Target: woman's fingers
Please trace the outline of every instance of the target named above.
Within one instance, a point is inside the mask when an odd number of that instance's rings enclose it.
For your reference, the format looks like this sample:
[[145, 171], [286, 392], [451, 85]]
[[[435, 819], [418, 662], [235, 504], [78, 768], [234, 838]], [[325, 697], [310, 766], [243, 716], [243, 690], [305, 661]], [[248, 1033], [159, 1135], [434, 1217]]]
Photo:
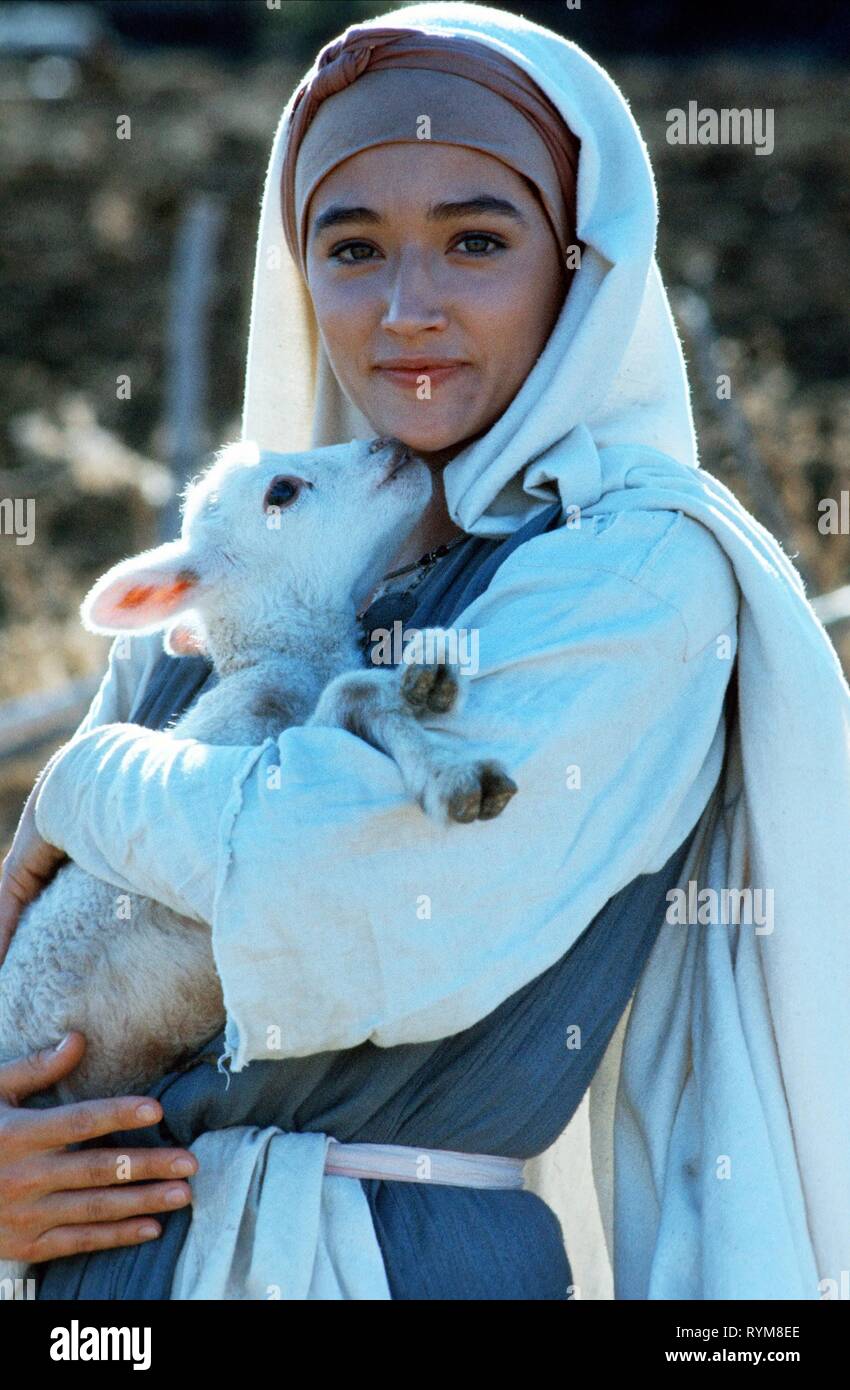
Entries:
[[160, 1224], [148, 1217], [140, 1220], [130, 1220], [53, 1228], [40, 1235], [21, 1258], [32, 1264], [70, 1255], [132, 1245], [140, 1244], [161, 1235]]
[[[95, 1163], [88, 1168], [68, 1163], [79, 1156], [62, 1153], [41, 1157], [25, 1165], [7, 1167], [2, 1173], [0, 1215], [0, 1259], [34, 1263], [70, 1253], [131, 1244], [160, 1235], [162, 1225], [151, 1218], [154, 1214], [175, 1210], [191, 1203], [191, 1189], [186, 1181], [141, 1181], [123, 1185], [114, 1150], [110, 1162], [106, 1155], [95, 1155]], [[138, 1160], [136, 1175], [160, 1176], [168, 1172], [175, 1160], [173, 1151], [159, 1151], [146, 1161]], [[114, 1186], [90, 1187], [83, 1180], [102, 1170]]]
[[19, 1109], [19, 1101], [46, 1089], [77, 1066], [85, 1050], [85, 1040], [82, 1034], [75, 1032], [69, 1034], [61, 1047], [51, 1048], [0, 1065], [0, 1141], [6, 1154], [13, 1155], [18, 1145], [22, 1143], [27, 1153], [84, 1142], [113, 1132], [145, 1127], [160, 1122], [163, 1108], [155, 1099], [142, 1096], [127, 1096], [76, 1102], [41, 1110]]
[[0, 965], [4, 959], [22, 911], [42, 890], [54, 875], [60, 863], [68, 857], [65, 853], [42, 838], [35, 825], [34, 810], [36, 797], [34, 789], [25, 805], [11, 846], [2, 863], [0, 878]]
[[18, 1105], [22, 1100], [47, 1089], [65, 1076], [78, 1065], [86, 1049], [86, 1040], [82, 1033], [73, 1031], [54, 1045], [6, 1062], [0, 1065], [0, 1107], [4, 1101], [13, 1106]]
[[[18, 1103], [50, 1085], [77, 1066], [85, 1050], [85, 1039], [81, 1033], [69, 1034], [62, 1049], [51, 1048], [0, 1066], [0, 1258], [34, 1263], [77, 1252], [136, 1244], [159, 1235], [162, 1227], [148, 1214], [176, 1209], [191, 1201], [191, 1190], [184, 1178], [197, 1170], [197, 1161], [189, 1151], [174, 1148], [88, 1149], [68, 1151], [67, 1146], [156, 1123], [162, 1118], [162, 1108], [158, 1101], [142, 1096], [91, 1100], [36, 1111]], [[183, 1160], [182, 1171], [174, 1166]]]
[[[76, 1102], [45, 1110], [16, 1112], [27, 1114], [27, 1145], [30, 1150], [51, 1149], [84, 1142], [115, 1132], [146, 1127], [158, 1122], [162, 1117], [162, 1108], [156, 1101], [141, 1096]], [[0, 1128], [7, 1117], [0, 1111]]]
[[87, 1226], [92, 1224], [113, 1223], [145, 1214], [166, 1212], [188, 1204], [191, 1199], [191, 1190], [186, 1182], [173, 1181], [164, 1183], [131, 1184], [125, 1187], [87, 1188], [75, 1191], [53, 1191], [39, 1200], [37, 1210], [43, 1227]]
[[0, 874], [0, 965], [5, 957], [26, 899], [8, 857], [3, 862], [2, 876]]
[[[193, 1176], [199, 1167], [197, 1161], [189, 1150], [176, 1148], [132, 1149], [102, 1148], [42, 1155], [30, 1161], [27, 1168], [27, 1181], [30, 1192], [39, 1196], [46, 1193], [69, 1192], [122, 1186], [127, 1191], [140, 1191], [134, 1184], [159, 1180], [161, 1187], [175, 1184], [175, 1180]], [[61, 1172], [61, 1182], [57, 1183], [56, 1178]]]
[[87, 1046], [84, 1034], [74, 1030], [52, 1045], [0, 1064], [0, 1105], [4, 1101], [15, 1106], [30, 1096], [47, 1089], [75, 1069], [83, 1057]]

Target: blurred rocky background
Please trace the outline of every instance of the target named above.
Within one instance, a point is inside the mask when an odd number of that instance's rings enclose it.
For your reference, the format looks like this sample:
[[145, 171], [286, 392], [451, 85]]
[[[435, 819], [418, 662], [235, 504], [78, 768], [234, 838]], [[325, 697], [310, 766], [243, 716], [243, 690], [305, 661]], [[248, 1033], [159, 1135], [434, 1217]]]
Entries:
[[[218, 443], [237, 437], [257, 218], [269, 146], [285, 100], [320, 44], [351, 23], [395, 5], [314, 0], [246, 0], [224, 3], [119, 0], [100, 4], [4, 4], [0, 10], [0, 204], [3, 222], [0, 333], [0, 499], [34, 503], [33, 543], [18, 544], [5, 509], [0, 545], [0, 701], [62, 700], [71, 680], [83, 714], [91, 682], [102, 672], [109, 643], [81, 631], [77, 606], [90, 584], [112, 562], [162, 538], [174, 516], [172, 468], [195, 470]], [[850, 132], [848, 128], [848, 27], [840, 5], [775, 3], [767, 10], [648, 1], [636, 5], [586, 0], [583, 4], [525, 3], [515, 8], [584, 44], [611, 71], [631, 103], [654, 160], [661, 208], [660, 259], [686, 343], [704, 466], [718, 474], [784, 543], [816, 595], [850, 583], [850, 534], [821, 534], [818, 502], [850, 492], [850, 321]], [[693, 100], [702, 108], [772, 108], [776, 147], [767, 157], [746, 146], [668, 144], [666, 111]], [[62, 737], [0, 746], [0, 843], [5, 844], [36, 771]], [[849, 622], [829, 627], [846, 668], [850, 670]], [[120, 117], [131, 117], [132, 139], [115, 138]]]

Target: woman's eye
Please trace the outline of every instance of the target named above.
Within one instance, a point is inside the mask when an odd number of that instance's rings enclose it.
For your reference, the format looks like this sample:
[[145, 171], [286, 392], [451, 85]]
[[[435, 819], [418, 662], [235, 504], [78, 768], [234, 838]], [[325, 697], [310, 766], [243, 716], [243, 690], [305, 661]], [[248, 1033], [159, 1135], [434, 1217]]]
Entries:
[[[479, 258], [485, 258], [499, 250], [505, 249], [506, 243], [499, 238], [489, 233], [468, 233], [459, 239], [452, 249], [457, 249], [465, 243], [473, 243], [467, 254]], [[368, 243], [360, 241], [346, 243], [335, 248], [329, 254], [329, 258], [348, 265], [370, 262], [375, 257], [371, 254], [377, 249]], [[363, 251], [367, 254], [357, 254]], [[349, 257], [343, 253], [350, 253]]]
[[263, 505], [265, 511], [271, 506], [282, 507], [286, 506], [293, 501], [298, 494], [299, 486], [298, 480], [281, 476], [273, 480], [266, 491]]
[[464, 235], [455, 245], [459, 246], [464, 242], [468, 242], [479, 243], [478, 247], [473, 249], [470, 254], [479, 256], [493, 253], [482, 252], [480, 243], [490, 243], [498, 249], [504, 249], [505, 244], [501, 239], [496, 237], [491, 234], [481, 233], [470, 233]]
[[330, 253], [329, 258], [338, 260], [343, 264], [348, 264], [361, 263], [372, 258], [368, 256], [353, 256], [351, 260], [343, 257], [342, 253], [346, 251], [354, 252], [359, 249], [364, 249], [372, 252], [375, 248], [364, 242], [350, 242], [333, 249]]

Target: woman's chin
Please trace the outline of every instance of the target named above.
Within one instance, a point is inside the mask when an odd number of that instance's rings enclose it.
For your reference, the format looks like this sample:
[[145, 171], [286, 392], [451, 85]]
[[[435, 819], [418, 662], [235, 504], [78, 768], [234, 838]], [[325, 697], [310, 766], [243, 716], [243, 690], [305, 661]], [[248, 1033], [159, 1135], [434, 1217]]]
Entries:
[[421, 455], [439, 454], [450, 449], [457, 449], [468, 438], [472, 438], [468, 422], [432, 421], [424, 422], [416, 411], [370, 413], [368, 418], [378, 434], [398, 439], [414, 452]]

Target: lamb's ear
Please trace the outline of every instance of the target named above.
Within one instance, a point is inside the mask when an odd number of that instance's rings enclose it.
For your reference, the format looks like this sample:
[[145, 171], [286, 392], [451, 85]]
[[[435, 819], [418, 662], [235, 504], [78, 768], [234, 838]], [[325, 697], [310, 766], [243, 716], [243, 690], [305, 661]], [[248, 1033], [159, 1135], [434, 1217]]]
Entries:
[[207, 649], [203, 639], [197, 628], [190, 623], [183, 621], [177, 621], [166, 633], [163, 640], [164, 650], [172, 656], [188, 656], [207, 655]]
[[82, 603], [80, 612], [83, 625], [90, 631], [110, 635], [127, 630], [154, 631], [165, 626], [180, 613], [193, 607], [201, 580], [182, 541], [167, 543], [116, 565], [97, 581]]

